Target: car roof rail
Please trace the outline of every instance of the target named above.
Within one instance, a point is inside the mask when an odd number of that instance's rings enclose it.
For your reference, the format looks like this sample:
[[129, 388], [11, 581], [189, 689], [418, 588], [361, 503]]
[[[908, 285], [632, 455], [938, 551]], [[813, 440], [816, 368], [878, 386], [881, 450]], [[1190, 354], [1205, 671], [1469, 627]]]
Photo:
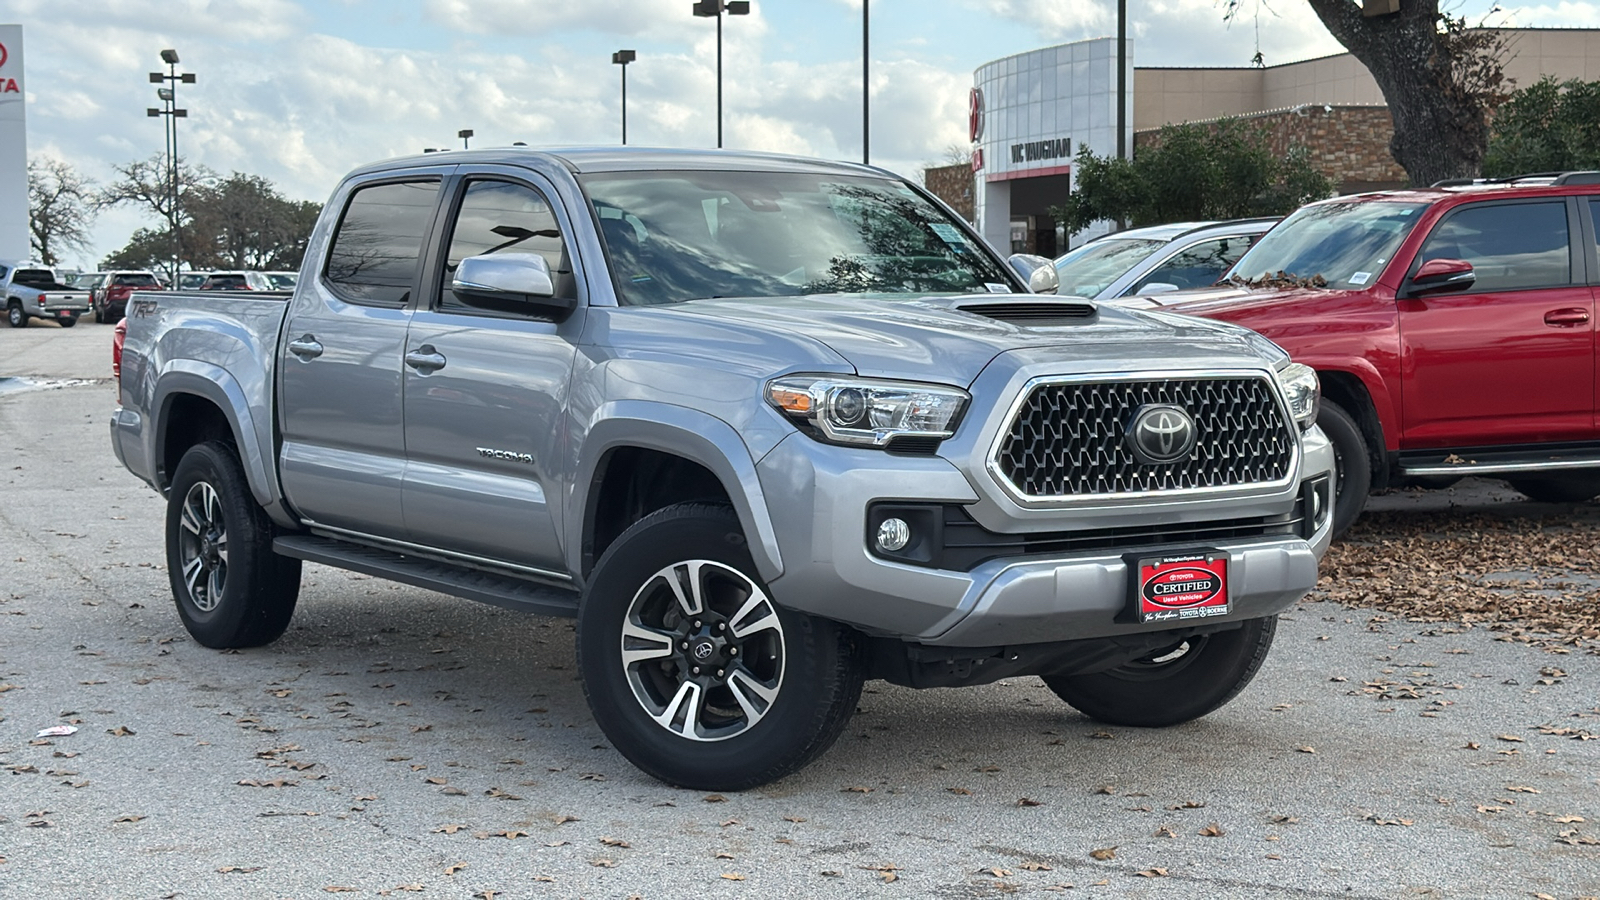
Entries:
[[1559, 185], [1593, 185], [1600, 184], [1600, 171], [1588, 170], [1566, 172], [1556, 177], [1554, 184]]
[[1479, 178], [1452, 178], [1439, 180], [1429, 185], [1430, 188], [1438, 188], [1462, 186], [1467, 186], [1484, 183], [1486, 180]]

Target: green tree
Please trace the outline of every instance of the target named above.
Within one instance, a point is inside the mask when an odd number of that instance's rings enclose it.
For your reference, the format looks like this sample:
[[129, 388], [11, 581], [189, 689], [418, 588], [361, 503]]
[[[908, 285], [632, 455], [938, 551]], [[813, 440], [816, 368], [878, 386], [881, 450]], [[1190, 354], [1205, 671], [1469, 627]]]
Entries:
[[1313, 167], [1305, 147], [1296, 147], [1281, 157], [1271, 150], [1265, 130], [1232, 119], [1209, 125], [1169, 125], [1162, 128], [1154, 141], [1139, 150], [1131, 160], [1099, 156], [1082, 147], [1075, 158], [1076, 188], [1065, 205], [1052, 212], [1072, 232], [1081, 231], [1096, 221], [1111, 220], [1138, 226], [1175, 222], [1286, 214], [1304, 203], [1331, 195], [1332, 183]]
[[174, 243], [171, 232], [165, 228], [157, 230], [141, 228], [136, 229], [129, 241], [124, 247], [105, 257], [101, 262], [102, 269], [125, 269], [158, 271], [171, 266]]
[[1559, 82], [1548, 74], [1534, 84], [1517, 91], [1495, 114], [1483, 174], [1488, 177], [1504, 177], [1536, 172], [1600, 169], [1600, 83], [1575, 79]]
[[30, 247], [46, 266], [57, 266], [62, 252], [71, 249], [82, 251], [88, 249], [90, 228], [93, 222], [95, 210], [93, 182], [77, 173], [70, 164], [60, 160], [41, 160], [36, 158], [29, 161], [27, 168], [28, 183]]
[[194, 189], [189, 196], [187, 232], [193, 235], [193, 242], [188, 242], [195, 265], [220, 268], [251, 269], [278, 269], [297, 268], [321, 205], [291, 201], [283, 197], [272, 183], [263, 177], [235, 172], [227, 178]]
[[[1443, 179], [1478, 176], [1482, 168], [1489, 137], [1489, 117], [1505, 99], [1511, 86], [1502, 69], [1508, 47], [1502, 34], [1490, 29], [1468, 27], [1463, 19], [1442, 13], [1439, 0], [1395, 0], [1394, 12], [1379, 12], [1372, 0], [1306, 0], [1330, 34], [1369, 70], [1384, 96], [1394, 123], [1390, 151], [1415, 185], [1427, 185]], [[1234, 18], [1248, 10], [1259, 18], [1267, 0], [1226, 0], [1225, 18]]]

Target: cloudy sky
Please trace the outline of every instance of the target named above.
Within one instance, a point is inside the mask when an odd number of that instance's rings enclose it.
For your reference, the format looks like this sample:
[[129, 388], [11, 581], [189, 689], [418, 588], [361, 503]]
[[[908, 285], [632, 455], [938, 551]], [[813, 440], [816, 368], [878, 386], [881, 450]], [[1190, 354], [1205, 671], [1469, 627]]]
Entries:
[[[525, 141], [534, 145], [613, 143], [620, 139], [618, 68], [609, 62], [612, 51], [628, 47], [639, 54], [628, 73], [629, 143], [675, 147], [715, 145], [715, 23], [691, 16], [691, 0], [6, 0], [0, 22], [25, 26], [29, 156], [60, 158], [103, 184], [113, 167], [163, 151], [162, 127], [144, 111], [158, 102], [146, 75], [160, 67], [159, 50], [173, 47], [199, 82], [180, 88], [182, 153], [188, 160], [222, 171], [265, 175], [291, 198], [324, 200], [342, 174], [358, 163], [458, 144], [457, 130], [472, 128], [474, 148]], [[1115, 3], [1110, 0], [871, 0], [872, 162], [910, 175], [965, 140], [966, 97], [974, 69], [991, 59], [1052, 44], [1115, 33]], [[859, 160], [861, 149], [861, 0], [754, 0], [752, 14], [724, 21], [725, 146]], [[1258, 43], [1269, 65], [1341, 52], [1301, 0], [1277, 0], [1242, 22], [1223, 23], [1220, 0], [1137, 0], [1129, 4], [1137, 65], [1247, 65]], [[1497, 25], [1600, 26], [1600, 3], [1564, 1], [1494, 14]], [[131, 208], [101, 215], [91, 252], [71, 261], [88, 268], [148, 221]], [[1457, 10], [1475, 19], [1491, 6], [1481, 0], [1463, 0]]]

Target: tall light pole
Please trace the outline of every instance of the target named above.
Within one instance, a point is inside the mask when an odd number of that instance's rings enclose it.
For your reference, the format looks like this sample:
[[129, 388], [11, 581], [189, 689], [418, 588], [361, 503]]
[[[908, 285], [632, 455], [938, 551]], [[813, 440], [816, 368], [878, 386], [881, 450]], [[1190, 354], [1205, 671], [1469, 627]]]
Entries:
[[463, 129], [459, 131], [457, 136], [463, 140], [463, 149], [469, 149], [469, 141], [474, 135], [474, 131], [471, 129]]
[[1126, 134], [1127, 76], [1126, 56], [1127, 26], [1127, 13], [1126, 0], [1118, 0], [1117, 17], [1117, 52], [1116, 56], [1118, 68], [1116, 79], [1117, 101], [1116, 123], [1117, 131], [1116, 143], [1118, 159], [1127, 159]]
[[862, 58], [863, 68], [863, 164], [870, 164], [870, 151], [869, 109], [870, 99], [869, 62], [869, 10], [870, 0], [863, 0]]
[[717, 148], [723, 148], [722, 112], [722, 15], [725, 11], [729, 15], [747, 15], [750, 11], [750, 2], [746, 0], [731, 0], [727, 2], [720, 0], [698, 0], [692, 6], [693, 14], [697, 17], [707, 17], [716, 18], [717, 25]]
[[626, 104], [627, 99], [626, 84], [626, 75], [627, 65], [636, 60], [637, 55], [634, 50], [620, 50], [612, 53], [612, 63], [621, 66], [621, 143], [626, 146], [627, 140], [627, 127]]
[[180, 226], [181, 218], [181, 195], [178, 182], [179, 176], [177, 119], [187, 117], [187, 110], [176, 107], [175, 88], [178, 83], [196, 84], [196, 75], [192, 73], [177, 74], [176, 67], [181, 60], [174, 49], [165, 49], [160, 52], [161, 60], [170, 67], [167, 73], [155, 72], [149, 73], [149, 83], [163, 85], [158, 90], [158, 97], [164, 104], [162, 108], [147, 108], [147, 117], [165, 117], [164, 134], [166, 145], [166, 176], [168, 192], [169, 224], [173, 241], [173, 264], [172, 281], [176, 287], [181, 266], [182, 250]]

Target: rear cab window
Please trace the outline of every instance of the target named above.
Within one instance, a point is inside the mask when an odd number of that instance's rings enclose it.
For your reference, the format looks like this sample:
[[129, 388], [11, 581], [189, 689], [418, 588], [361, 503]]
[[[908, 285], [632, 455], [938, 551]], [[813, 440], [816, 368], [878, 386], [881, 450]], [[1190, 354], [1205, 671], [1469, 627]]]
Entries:
[[423, 246], [434, 215], [441, 182], [436, 179], [381, 183], [357, 188], [347, 201], [322, 276], [334, 294], [352, 303], [397, 307], [409, 303], [422, 257]]

